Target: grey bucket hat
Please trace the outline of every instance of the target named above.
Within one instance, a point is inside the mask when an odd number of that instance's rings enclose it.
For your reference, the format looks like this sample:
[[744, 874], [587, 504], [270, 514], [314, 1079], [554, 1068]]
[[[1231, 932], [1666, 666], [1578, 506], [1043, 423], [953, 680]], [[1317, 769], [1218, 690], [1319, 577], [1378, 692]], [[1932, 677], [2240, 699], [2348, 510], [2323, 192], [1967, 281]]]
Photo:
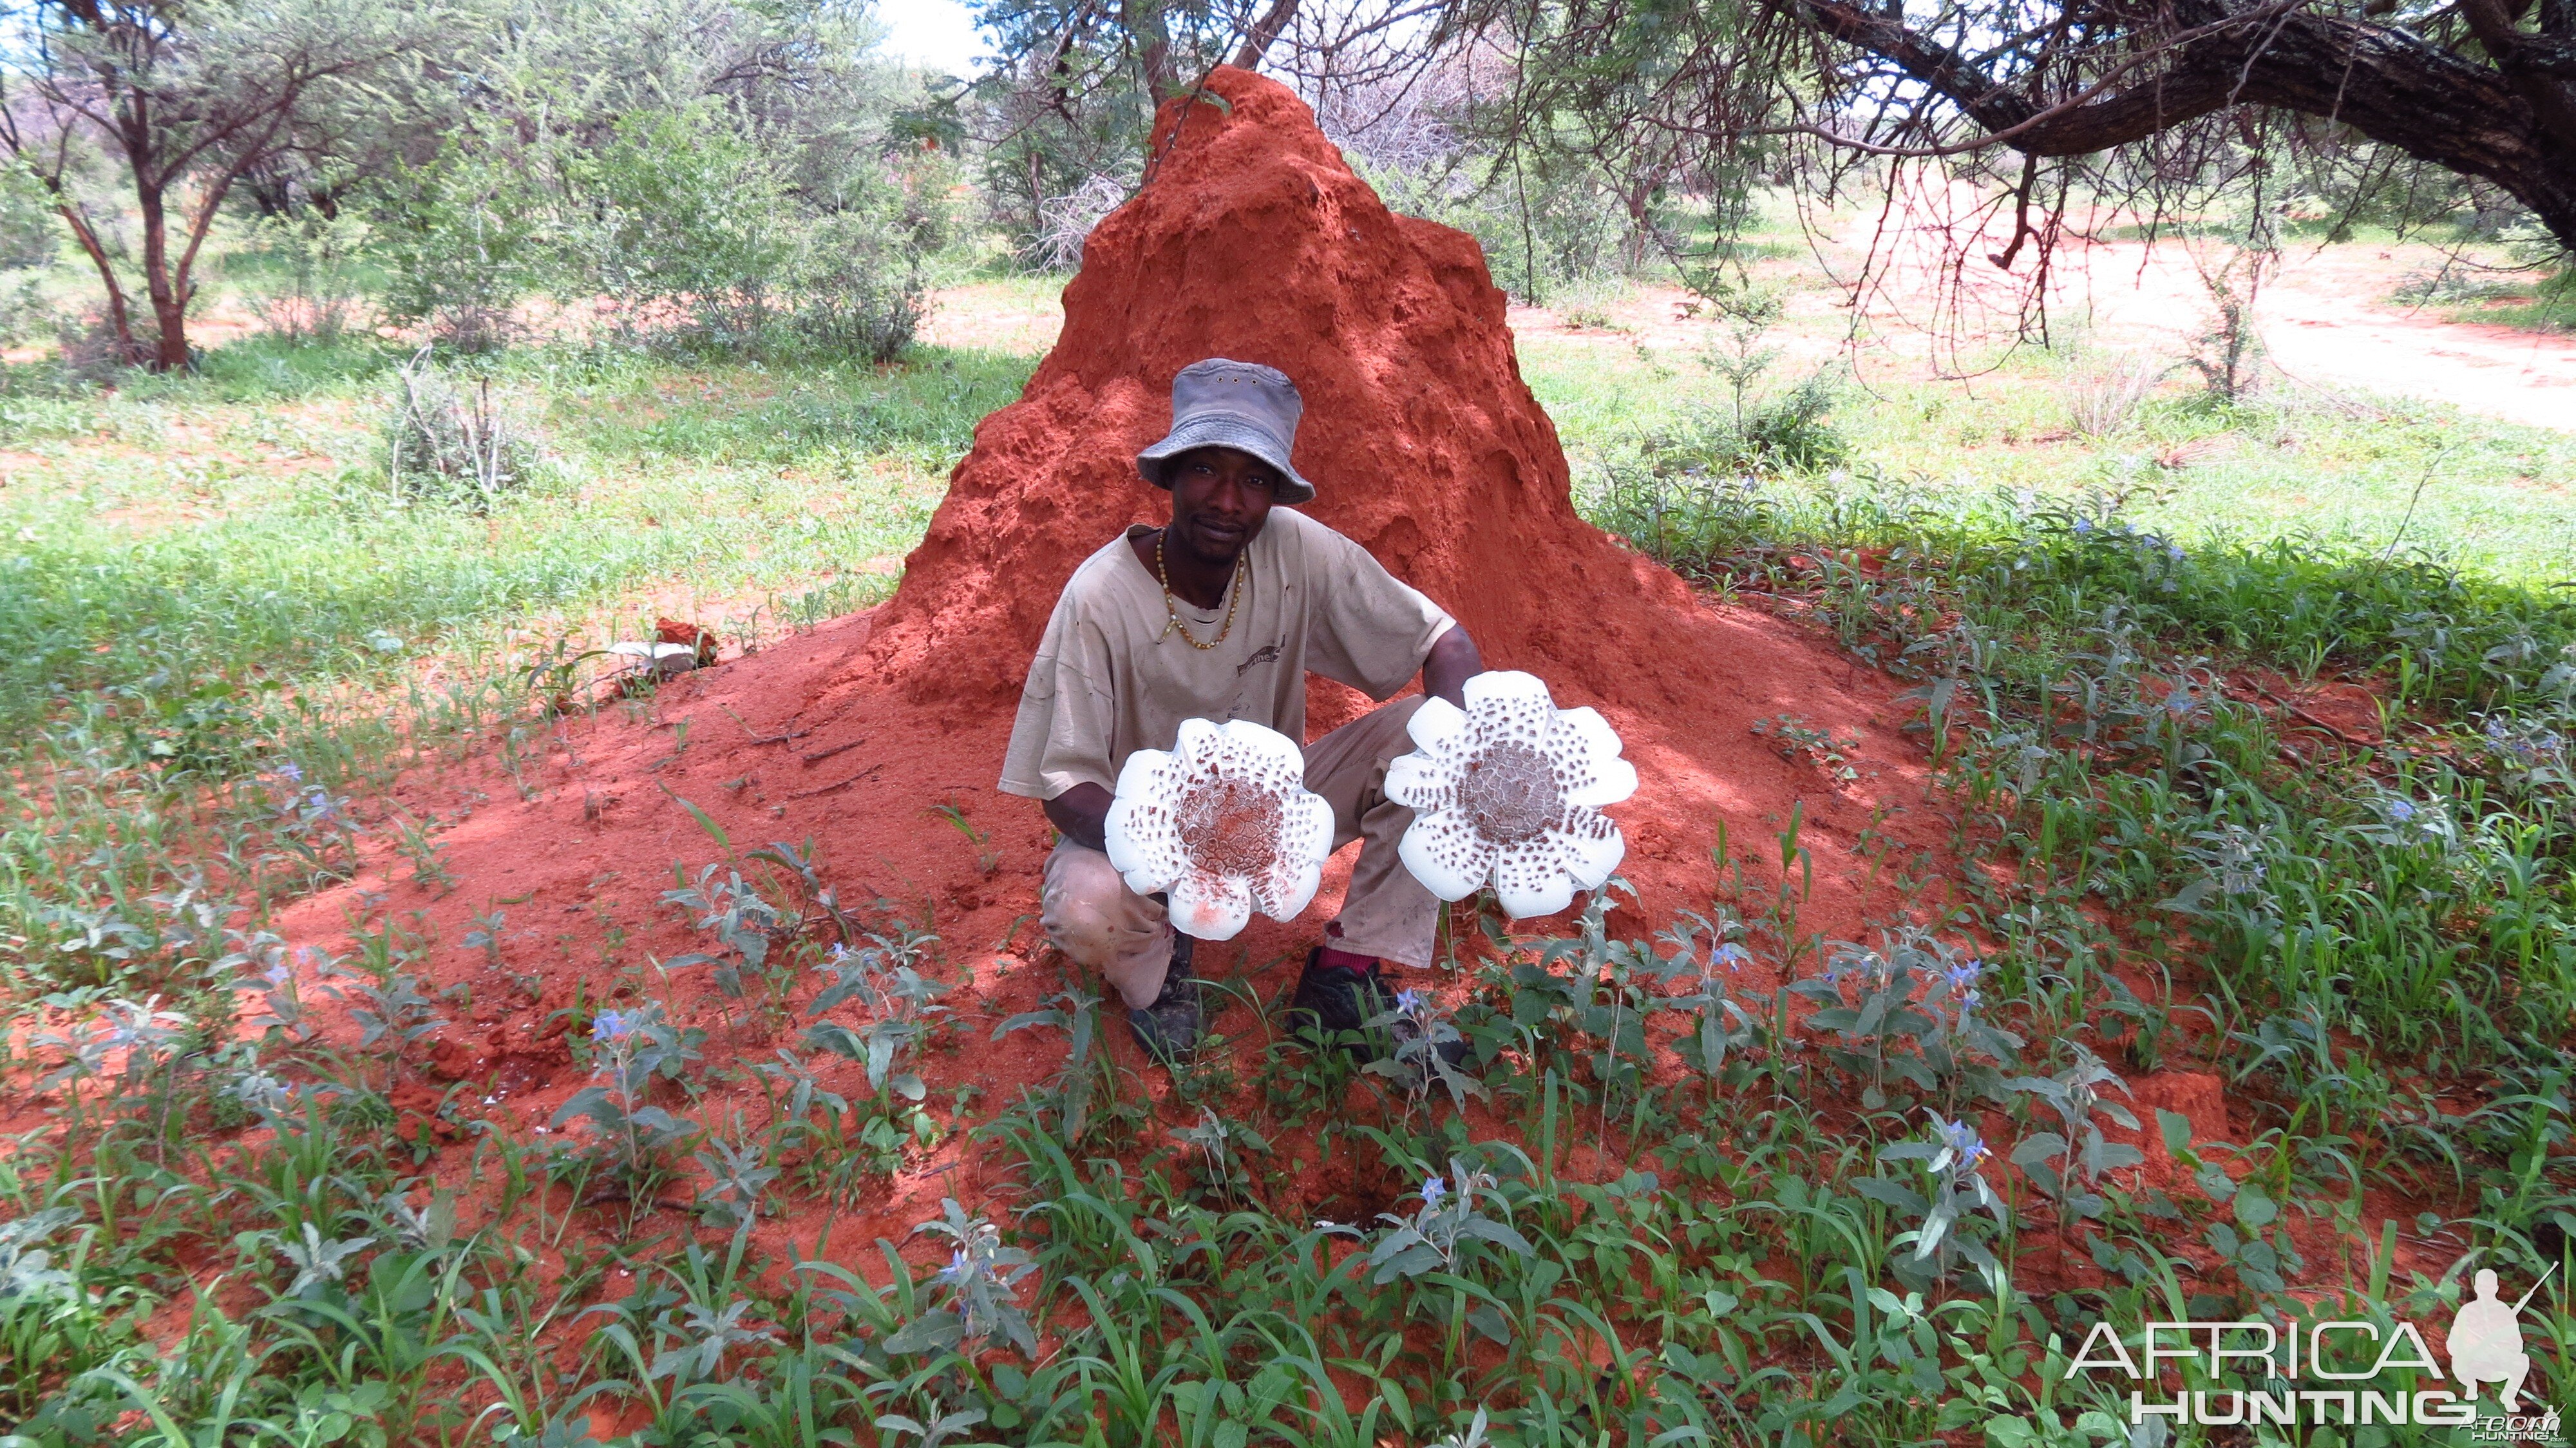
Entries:
[[1211, 357], [1180, 370], [1173, 384], [1173, 425], [1166, 436], [1137, 455], [1140, 474], [1156, 487], [1170, 488], [1162, 463], [1191, 449], [1218, 445], [1248, 453], [1275, 468], [1284, 480], [1276, 502], [1291, 504], [1307, 502], [1316, 494], [1313, 485], [1297, 473], [1290, 461], [1296, 429], [1302, 414], [1302, 400], [1292, 381], [1283, 372], [1267, 366]]

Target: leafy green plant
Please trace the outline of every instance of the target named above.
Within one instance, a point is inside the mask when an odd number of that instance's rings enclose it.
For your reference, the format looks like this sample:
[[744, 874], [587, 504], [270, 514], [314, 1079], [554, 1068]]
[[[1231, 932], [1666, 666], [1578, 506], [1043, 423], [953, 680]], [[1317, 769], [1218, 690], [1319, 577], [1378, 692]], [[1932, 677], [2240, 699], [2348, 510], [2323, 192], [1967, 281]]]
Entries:
[[[1080, 1140], [1091, 1125], [1096, 1097], [1100, 1094], [1098, 1076], [1107, 1069], [1107, 1056], [1094, 1056], [1100, 998], [1075, 987], [1056, 994], [1038, 1010], [1019, 1013], [998, 1024], [992, 1035], [993, 1041], [1020, 1030], [1045, 1026], [1065, 1033], [1068, 1043], [1068, 1061], [1050, 1085], [1062, 1140], [1069, 1144]], [[1114, 1083], [1108, 1089], [1114, 1098]]]
[[[1453, 1362], [1464, 1351], [1464, 1334], [1469, 1327], [1496, 1343], [1509, 1343], [1513, 1335], [1498, 1297], [1476, 1279], [1496, 1277], [1509, 1268], [1487, 1262], [1495, 1249], [1512, 1257], [1530, 1258], [1537, 1249], [1507, 1220], [1487, 1215], [1487, 1208], [1503, 1205], [1497, 1178], [1452, 1157], [1447, 1174], [1427, 1177], [1416, 1194], [1421, 1203], [1411, 1214], [1381, 1213], [1377, 1219], [1386, 1225], [1369, 1244], [1365, 1265], [1375, 1286], [1406, 1281], [1446, 1298], [1447, 1360]], [[1334, 1227], [1357, 1237], [1363, 1234], [1355, 1227]]]
[[459, 943], [465, 948], [482, 950], [487, 968], [496, 972], [503, 967], [501, 945], [507, 912], [494, 907], [469, 917], [472, 927]]
[[446, 863], [437, 842], [430, 838], [426, 827], [418, 821], [406, 818], [400, 822], [399, 849], [412, 864], [412, 882], [422, 888], [433, 889], [443, 894], [457, 886], [457, 879]]
[[1731, 980], [1753, 957], [1739, 939], [1746, 927], [1731, 912], [1720, 908], [1716, 922], [1697, 912], [1686, 911], [1665, 938], [1677, 947], [1676, 958], [1687, 962], [1695, 952], [1694, 942], [1701, 934], [1708, 937], [1706, 954], [1696, 969], [1694, 988], [1685, 994], [1664, 998], [1664, 1008], [1696, 1017], [1674, 1045], [1682, 1060], [1700, 1074], [1713, 1094], [1730, 1054], [1767, 1042], [1773, 1001], [1757, 992], [1746, 992], [1744, 1000], [1737, 1000]]
[[934, 811], [969, 841], [978, 851], [977, 867], [980, 874], [989, 878], [1000, 868], [1001, 854], [990, 847], [989, 832], [975, 827], [955, 805], [944, 803], [934, 807]]
[[[410, 1048], [448, 1023], [433, 1000], [421, 992], [422, 979], [395, 966], [390, 958], [370, 957], [367, 962], [379, 968], [373, 973], [349, 970], [325, 959], [317, 967], [317, 976], [324, 980], [323, 991], [347, 1006], [352, 1019], [360, 1024], [362, 1050], [387, 1041], [392, 1047], [391, 1064], [398, 1080], [407, 1062]], [[352, 983], [345, 985], [328, 984], [334, 975]], [[385, 934], [389, 937], [394, 927], [388, 921]]]
[[[666, 970], [700, 966], [713, 966], [712, 978], [727, 997], [739, 999], [748, 992], [747, 975], [767, 975], [772, 946], [794, 934], [802, 923], [794, 913], [769, 901], [744, 880], [741, 870], [718, 863], [706, 865], [691, 882], [674, 863], [675, 888], [661, 893], [664, 902], [692, 912], [694, 928], [714, 934], [724, 953], [688, 952], [663, 963]], [[774, 994], [784, 982], [772, 982]]]
[[597, 1158], [607, 1171], [609, 1185], [632, 1201], [649, 1200], [655, 1187], [669, 1176], [671, 1154], [700, 1135], [697, 1126], [646, 1100], [655, 1077], [676, 1077], [699, 1056], [699, 1031], [682, 1032], [667, 1021], [658, 1003], [647, 1001], [626, 1009], [601, 1011], [591, 1021], [596, 1079], [569, 1098], [550, 1120], [556, 1128], [576, 1119], [588, 1119], [595, 1131]]
[[942, 1200], [943, 1217], [920, 1224], [915, 1230], [939, 1233], [953, 1242], [951, 1262], [932, 1280], [941, 1290], [942, 1304], [910, 1322], [883, 1344], [887, 1352], [914, 1354], [981, 1342], [997, 1336], [1010, 1342], [1024, 1356], [1035, 1356], [1036, 1338], [1029, 1318], [1016, 1299], [1015, 1285], [1035, 1269], [1028, 1253], [1002, 1244], [999, 1228], [980, 1217], [970, 1218], [953, 1198]]
[[1844, 1072], [1866, 1079], [1862, 1102], [1873, 1110], [1886, 1104], [1890, 1076], [1925, 1092], [1939, 1091], [1953, 1110], [1964, 1090], [1999, 1102], [2006, 1098], [2000, 1070], [2015, 1060], [2023, 1039], [1993, 1021], [1979, 988], [1988, 968], [1921, 927], [1909, 925], [1883, 932], [1879, 950], [1839, 941], [1832, 946], [1826, 970], [1818, 977], [1792, 982], [1785, 990], [1821, 1004], [1806, 1020], [1811, 1029], [1835, 1032], [1843, 1045], [1825, 1048], [1827, 1059]]
[[807, 1044], [864, 1064], [870, 1091], [919, 1102], [926, 1088], [917, 1074], [899, 1068], [929, 1040], [950, 1011], [936, 1002], [950, 988], [923, 977], [918, 967], [923, 939], [903, 944], [876, 934], [868, 946], [855, 950], [837, 944], [824, 961], [833, 978], [808, 1007], [808, 1015], [821, 1016], [855, 1000], [868, 1017], [859, 1029], [829, 1019], [807, 1029]]
[[1945, 1120], [1936, 1113], [1927, 1113], [1932, 1121], [1928, 1140], [1901, 1140], [1879, 1148], [1879, 1161], [1921, 1161], [1926, 1187], [1921, 1193], [1879, 1178], [1857, 1178], [1854, 1188], [1919, 1220], [1919, 1226], [1899, 1235], [1892, 1245], [1912, 1244], [1913, 1252], [1890, 1263], [1911, 1286], [1921, 1289], [1944, 1274], [1953, 1257], [1964, 1258], [1992, 1278], [2000, 1269], [1990, 1250], [1955, 1231], [1969, 1212], [1983, 1209], [2001, 1229], [2011, 1227], [2010, 1212], [1980, 1170], [1992, 1154], [1973, 1124], [1965, 1120]]
[[1861, 777], [1848, 752], [1857, 748], [1860, 741], [1857, 733], [1818, 728], [1800, 716], [1784, 713], [1757, 721], [1749, 727], [1753, 734], [1775, 738], [1784, 758], [1806, 760], [1837, 782], [1852, 782]]
[[[862, 933], [840, 904], [836, 889], [823, 879], [816, 857], [816, 844], [810, 837], [800, 845], [779, 841], [749, 852], [747, 859], [768, 861], [787, 869], [801, 884], [809, 898], [828, 915], [837, 930], [840, 945], [854, 945]], [[896, 921], [892, 937], [907, 948], [922, 948], [931, 937], [915, 935], [906, 922]]]
[[1612, 1092], [1626, 1092], [1635, 1101], [1652, 1059], [1644, 1032], [1648, 1018], [1671, 1005], [1660, 991], [1689, 968], [1687, 945], [1668, 958], [1637, 942], [1611, 939], [1606, 919], [1614, 892], [1635, 893], [1623, 877], [1614, 876], [1592, 895], [1578, 921], [1578, 936], [1540, 941], [1537, 959], [1519, 959], [1510, 970], [1510, 1020], [1532, 1043], [1562, 1035], [1554, 1044], [1570, 1048], [1585, 1038], [1599, 1046], [1587, 1056], [1594, 1077], [1604, 1088], [1600, 1102], [1605, 1121]]
[[1484, 1216], [1479, 1205], [1496, 1202], [1497, 1179], [1490, 1173], [1471, 1170], [1453, 1158], [1447, 1175], [1427, 1178], [1417, 1194], [1421, 1204], [1410, 1216], [1382, 1212], [1378, 1219], [1388, 1225], [1370, 1246], [1368, 1259], [1373, 1281], [1381, 1285], [1403, 1278], [1417, 1278], [1433, 1272], [1455, 1273], [1473, 1243], [1484, 1242], [1524, 1257], [1534, 1251], [1526, 1239], [1507, 1223]]
[[1212, 1106], [1202, 1104], [1198, 1122], [1172, 1131], [1175, 1139], [1191, 1149], [1188, 1161], [1203, 1190], [1224, 1200], [1242, 1196], [1248, 1177], [1239, 1154], [1244, 1151], [1267, 1153], [1271, 1148], [1264, 1135], [1246, 1125], [1228, 1123]]
[[744, 1226], [758, 1219], [767, 1187], [781, 1172], [771, 1163], [764, 1143], [745, 1140], [737, 1118], [732, 1140], [709, 1136], [706, 1147], [695, 1158], [708, 1175], [708, 1185], [699, 1192], [698, 1206], [702, 1219], [708, 1226], [731, 1230]]
[[[1491, 1093], [1481, 1081], [1464, 1069], [1466, 1038], [1455, 1022], [1455, 1014], [1416, 988], [1399, 989], [1387, 1010], [1364, 1022], [1363, 1030], [1388, 1033], [1393, 1047], [1361, 1067], [1365, 1073], [1389, 1078], [1410, 1091], [1426, 1091], [1436, 1086], [1448, 1094], [1454, 1107], [1463, 1110], [1468, 1097], [1489, 1098]], [[1455, 1063], [1449, 1058], [1454, 1052], [1461, 1058]]]

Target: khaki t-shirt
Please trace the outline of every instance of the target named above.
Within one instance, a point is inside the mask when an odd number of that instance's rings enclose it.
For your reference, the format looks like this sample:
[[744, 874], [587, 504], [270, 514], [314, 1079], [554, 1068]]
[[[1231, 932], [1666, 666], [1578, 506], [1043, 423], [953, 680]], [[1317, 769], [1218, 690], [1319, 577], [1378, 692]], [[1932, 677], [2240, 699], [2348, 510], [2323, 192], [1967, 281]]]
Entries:
[[[1161, 583], [1127, 540], [1150, 529], [1137, 524], [1084, 560], [1064, 588], [1029, 669], [999, 786], [1007, 793], [1049, 800], [1086, 781], [1112, 790], [1127, 756], [1139, 748], [1169, 749], [1186, 718], [1249, 719], [1304, 743], [1307, 671], [1349, 684], [1382, 702], [1407, 685], [1452, 619], [1439, 605], [1390, 574], [1356, 542], [1288, 507], [1274, 507], [1249, 547], [1234, 626], [1214, 649], [1199, 649], [1171, 631]], [[1204, 644], [1224, 626], [1227, 602], [1205, 611], [1175, 595], [1173, 602], [1185, 627]]]

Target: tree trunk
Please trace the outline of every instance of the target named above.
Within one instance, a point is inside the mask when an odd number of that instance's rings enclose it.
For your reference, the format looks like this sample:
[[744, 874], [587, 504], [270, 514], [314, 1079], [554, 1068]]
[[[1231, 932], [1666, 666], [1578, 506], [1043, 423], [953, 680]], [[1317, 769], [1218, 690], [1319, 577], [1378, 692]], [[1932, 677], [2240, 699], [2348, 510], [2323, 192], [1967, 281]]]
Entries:
[[1642, 268], [1649, 236], [1649, 220], [1653, 182], [1635, 177], [1624, 190], [1622, 198], [1631, 222], [1631, 231], [1627, 247], [1627, 269], [1632, 276]]
[[186, 278], [173, 278], [169, 261], [165, 197], [161, 186], [137, 180], [136, 192], [142, 227], [144, 279], [159, 333], [151, 365], [154, 371], [165, 372], [184, 369], [190, 361], [185, 332]]
[[121, 362], [131, 365], [140, 361], [140, 352], [134, 338], [127, 300], [102, 241], [69, 199], [59, 196], [56, 207], [100, 276], [106, 296], [108, 319], [116, 340]]
[[1121, 19], [1138, 41], [1138, 57], [1152, 102], [1157, 106], [1179, 93], [1182, 88], [1171, 54], [1168, 23], [1161, 0], [1129, 0], [1121, 8]]
[[1231, 62], [1237, 69], [1256, 70], [1267, 51], [1294, 16], [1299, 6], [1299, 0], [1274, 0], [1267, 10], [1256, 20], [1239, 47]]

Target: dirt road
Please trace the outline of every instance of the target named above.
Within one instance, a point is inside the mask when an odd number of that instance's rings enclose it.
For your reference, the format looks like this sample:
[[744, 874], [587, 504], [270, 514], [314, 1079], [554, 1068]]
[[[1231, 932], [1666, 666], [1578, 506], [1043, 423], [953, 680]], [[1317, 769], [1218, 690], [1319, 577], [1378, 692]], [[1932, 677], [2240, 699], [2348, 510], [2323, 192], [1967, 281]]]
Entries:
[[2298, 380], [2432, 399], [2500, 419], [2576, 432], [2576, 338], [2487, 325], [2442, 322], [2430, 309], [2411, 310], [2385, 304], [2390, 264], [2377, 252], [2342, 247], [2290, 263], [2258, 305], [2259, 330], [2276, 366]]
[[[2431, 400], [2518, 423], [2576, 431], [2576, 337], [2442, 320], [2435, 308], [2409, 308], [2390, 300], [2406, 281], [2441, 267], [2444, 253], [2431, 245], [2291, 244], [2256, 293], [2253, 321], [2271, 365], [2299, 385]], [[1942, 303], [1965, 322], [1970, 341], [2009, 335], [2037, 261], [2036, 248], [2023, 248], [2009, 272], [1991, 262], [2009, 238], [2009, 217], [1970, 188], [1957, 185], [1916, 191], [1898, 210], [1900, 232], [1882, 233], [1876, 212], [1837, 220], [1818, 240], [1823, 264], [1846, 276], [1858, 276], [1874, 251], [1882, 279], [1863, 295], [1868, 330], [1908, 351], [1899, 334], [1908, 322], [1937, 336]], [[2235, 254], [2223, 245], [2168, 237], [2152, 247], [2136, 241], [2062, 245], [2050, 261], [2048, 301], [2053, 323], [2089, 326], [2097, 343], [2138, 350], [2160, 360], [2184, 357], [2215, 324], [2216, 313], [2204, 274]]]

